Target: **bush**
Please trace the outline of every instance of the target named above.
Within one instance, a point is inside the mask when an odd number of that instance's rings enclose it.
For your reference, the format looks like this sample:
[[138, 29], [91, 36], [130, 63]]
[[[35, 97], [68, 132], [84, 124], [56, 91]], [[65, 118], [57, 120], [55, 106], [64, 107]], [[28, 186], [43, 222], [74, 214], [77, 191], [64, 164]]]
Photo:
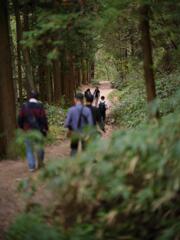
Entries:
[[[129, 77], [125, 87], [124, 87], [119, 91], [112, 92], [111, 96], [111, 100], [115, 99], [114, 104], [112, 111], [112, 116], [115, 120], [116, 124], [126, 128], [130, 128], [138, 126], [138, 125], [146, 122], [147, 118], [147, 110], [146, 95], [144, 83], [141, 78], [134, 74], [129, 76]], [[178, 73], [174, 73], [174, 74], [157, 78], [156, 84], [157, 94], [158, 98], [154, 106], [158, 107], [161, 115], [162, 116], [174, 111], [173, 105], [178, 105], [175, 104], [173, 99], [170, 99], [176, 91], [180, 83], [180, 78]]]
[[24, 157], [26, 156], [26, 150], [25, 143], [27, 140], [28, 138], [31, 142], [32, 140], [33, 145], [32, 145], [34, 150], [38, 150], [39, 149], [44, 148], [45, 143], [45, 139], [41, 133], [39, 131], [35, 130], [30, 131], [26, 132], [20, 129], [19, 128], [16, 132], [16, 136], [14, 141], [13, 141], [11, 146], [12, 150], [15, 154], [19, 156]]
[[58, 140], [64, 140], [65, 136], [65, 132], [66, 132], [65, 128], [55, 125], [50, 125], [49, 130], [49, 134], [48, 132], [47, 138], [46, 140], [47, 144], [52, 144]]
[[62, 127], [63, 125], [64, 127], [64, 121], [66, 114], [67, 110], [56, 106], [50, 105], [47, 104], [46, 106], [48, 118], [48, 121], [50, 126], [54, 125]]
[[47, 136], [47, 143], [50, 144], [54, 142], [58, 139], [63, 139], [65, 135], [64, 123], [66, 115], [67, 110], [65, 108], [61, 108], [56, 106], [50, 105], [46, 105], [47, 112], [49, 125], [49, 132]]
[[127, 80], [122, 78], [120, 75], [121, 74], [116, 73], [115, 77], [111, 82], [112, 88], [119, 90], [121, 90], [127, 86]]
[[[43, 178], [48, 180], [59, 204], [56, 207], [56, 220], [59, 216], [59, 223], [73, 228], [78, 224], [82, 224], [87, 223], [92, 225], [96, 231], [96, 239], [116, 239], [119, 237], [130, 239], [177, 239], [180, 237], [179, 224], [179, 200], [180, 180], [179, 176], [180, 170], [179, 154], [180, 144], [180, 112], [170, 114], [159, 122], [149, 126], [145, 126], [138, 130], [120, 131], [114, 134], [110, 140], [100, 142], [96, 142], [89, 147], [88, 151], [75, 159], [59, 161], [55, 164], [50, 164], [43, 173]], [[168, 238], [165, 236], [173, 236]]]
[[121, 126], [122, 127], [134, 127], [140, 124], [141, 123], [145, 122], [147, 113], [146, 110], [146, 105], [144, 83], [141, 79], [137, 78], [130, 78], [130, 76], [128, 81], [124, 87], [122, 87], [120, 92], [116, 90], [111, 94], [110, 98], [113, 103], [112, 112], [112, 116], [115, 120], [116, 124]]
[[[49, 216], [49, 220], [53, 226], [59, 226], [63, 239], [69, 240], [74, 239], [83, 240], [135, 239], [139, 240], [150, 239], [161, 240], [180, 239], [180, 219], [179, 214], [180, 180], [180, 163], [179, 159], [180, 153], [180, 93], [173, 98], [177, 106], [175, 112], [169, 114], [158, 121], [147, 125], [145, 124], [137, 129], [130, 129], [127, 131], [116, 131], [111, 138], [107, 140], [97, 141], [93, 142], [85, 152], [75, 158], [66, 159], [50, 163], [43, 171], [41, 175], [43, 183], [47, 181], [51, 190], [54, 194], [54, 205], [52, 200], [49, 205], [53, 210]], [[20, 223], [17, 227], [22, 231]], [[28, 227], [26, 233], [28, 235], [30, 231]]]
[[8, 240], [63, 240], [63, 239], [56, 229], [54, 228], [49, 226], [45, 223], [43, 221], [39, 216], [31, 214], [23, 214], [18, 217], [15, 222], [9, 229], [6, 238]]

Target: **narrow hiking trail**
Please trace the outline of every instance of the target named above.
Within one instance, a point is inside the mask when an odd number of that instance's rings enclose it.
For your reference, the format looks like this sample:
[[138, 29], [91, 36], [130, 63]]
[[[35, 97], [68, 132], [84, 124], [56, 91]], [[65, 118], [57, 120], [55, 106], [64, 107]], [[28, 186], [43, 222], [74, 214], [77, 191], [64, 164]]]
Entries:
[[[0, 162], [0, 240], [4, 240], [4, 233], [7, 228], [17, 214], [23, 210], [25, 206], [25, 202], [20, 194], [17, 190], [18, 185], [21, 180], [29, 179], [38, 177], [38, 171], [34, 173], [29, 173], [26, 160], [18, 159], [16, 160], [5, 160]], [[53, 161], [53, 159], [60, 159], [66, 156], [68, 156], [70, 151], [69, 146], [69, 141], [67, 140], [62, 141], [58, 141], [52, 145], [46, 147], [46, 157], [45, 162]], [[112, 105], [111, 104], [108, 99], [108, 95], [113, 91], [109, 82], [101, 82], [100, 87], [101, 95], [105, 96], [108, 106]], [[113, 130], [113, 126], [107, 124], [106, 131], [103, 137], [109, 137]], [[38, 203], [44, 201], [43, 195], [37, 194], [36, 199]], [[83, 92], [87, 88], [91, 88], [92, 92], [94, 89], [94, 87], [88, 86], [83, 86]], [[110, 107], [107, 112], [110, 113]]]

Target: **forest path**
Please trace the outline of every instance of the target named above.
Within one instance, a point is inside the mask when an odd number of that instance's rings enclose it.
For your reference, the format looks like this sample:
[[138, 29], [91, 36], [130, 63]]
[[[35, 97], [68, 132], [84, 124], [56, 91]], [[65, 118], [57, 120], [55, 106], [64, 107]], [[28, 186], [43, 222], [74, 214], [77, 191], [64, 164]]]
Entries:
[[[7, 228], [12, 220], [13, 220], [15, 216], [23, 210], [25, 206], [25, 202], [22, 197], [17, 191], [18, 184], [22, 180], [33, 178], [38, 178], [38, 171], [32, 174], [28, 172], [27, 163], [25, 160], [19, 159], [17, 160], [5, 160], [0, 162], [0, 240], [4, 240], [4, 233]], [[63, 140], [65, 141], [60, 141], [50, 146], [47, 146], [46, 151], [46, 162], [54, 160], [52, 159], [62, 158], [69, 155], [70, 150], [69, 145], [69, 140]], [[106, 96], [106, 101], [109, 107], [110, 103], [108, 99], [108, 95], [110, 94], [113, 89], [111, 89], [111, 84], [108, 82], [101, 82], [99, 87], [102, 95]], [[112, 130], [112, 125], [107, 125], [106, 130], [107, 130], [103, 137], [107, 137], [111, 134]], [[44, 201], [44, 196], [40, 194], [35, 194], [38, 195], [34, 198], [39, 202]], [[88, 86], [83, 86], [83, 92], [87, 88], [91, 88], [92, 92], [94, 89], [94, 87]]]

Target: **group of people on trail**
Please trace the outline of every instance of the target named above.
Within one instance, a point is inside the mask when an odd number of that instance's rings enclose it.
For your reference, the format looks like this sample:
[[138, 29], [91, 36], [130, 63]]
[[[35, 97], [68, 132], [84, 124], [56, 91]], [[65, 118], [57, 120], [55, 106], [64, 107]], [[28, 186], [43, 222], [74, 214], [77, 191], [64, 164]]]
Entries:
[[100, 96], [100, 91], [98, 87], [96, 87], [93, 93], [94, 94], [92, 94], [90, 89], [87, 89], [84, 94], [85, 98], [87, 98], [89, 96], [93, 96], [93, 98], [96, 108], [98, 105], [98, 104]]
[[[105, 102], [105, 98], [103, 95], [99, 104], [99, 107], [93, 106], [94, 99], [95, 99], [94, 95], [92, 95], [90, 89], [87, 89], [84, 94], [80, 93], [76, 94], [74, 99], [75, 105], [69, 109], [65, 123], [65, 127], [68, 129], [69, 133], [68, 135], [71, 136], [71, 156], [73, 156], [77, 153], [79, 144], [80, 142], [82, 146], [82, 149], [85, 149], [86, 143], [86, 142], [82, 136], [81, 138], [81, 134], [83, 130], [86, 126], [90, 126], [95, 127], [99, 126], [99, 128], [105, 132], [105, 122], [107, 106]], [[99, 94], [100, 96], [100, 92], [98, 88]], [[85, 99], [85, 103], [84, 105], [84, 101]]]
[[[105, 102], [105, 97], [102, 95], [100, 100], [100, 91], [98, 87], [97, 87], [92, 95], [90, 89], [87, 89], [84, 94], [82, 93], [77, 93], [74, 98], [74, 105], [68, 111], [67, 116], [65, 122], [65, 128], [69, 129], [67, 135], [71, 138], [71, 142], [70, 146], [71, 150], [71, 156], [73, 156], [77, 153], [80, 142], [83, 150], [86, 146], [86, 142], [82, 135], [85, 127], [92, 127], [100, 129], [105, 132], [105, 123], [107, 106]], [[20, 110], [18, 117], [18, 126], [25, 131], [36, 130], [43, 136], [41, 137], [46, 137], [48, 130], [48, 125], [47, 116], [43, 105], [38, 99], [38, 94], [34, 91], [32, 91], [29, 100], [23, 104]], [[28, 160], [29, 171], [33, 172], [37, 168], [41, 168], [44, 164], [44, 150], [42, 144], [35, 148], [36, 142], [33, 141], [33, 139], [29, 138], [27, 133], [27, 137], [25, 140], [26, 154], [27, 162]]]
[[[84, 94], [86, 101], [86, 102], [90, 102], [93, 107], [93, 101], [94, 103], [95, 108], [99, 108], [97, 109], [96, 109], [98, 117], [97, 124], [98, 122], [100, 127], [105, 133], [105, 125], [106, 115], [107, 105], [105, 101], [105, 97], [103, 96], [100, 97], [100, 91], [98, 87], [96, 87], [93, 93], [94, 94], [92, 94], [90, 89], [87, 89]], [[93, 112], [96, 110], [91, 111]]]

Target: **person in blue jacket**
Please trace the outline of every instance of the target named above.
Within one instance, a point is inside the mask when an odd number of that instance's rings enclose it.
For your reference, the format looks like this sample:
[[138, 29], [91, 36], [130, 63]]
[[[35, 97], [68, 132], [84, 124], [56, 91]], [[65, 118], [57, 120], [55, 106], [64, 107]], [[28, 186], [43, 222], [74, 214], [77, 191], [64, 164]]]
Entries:
[[[71, 156], [72, 156], [76, 155], [80, 141], [82, 143], [82, 147], [84, 150], [85, 146], [85, 143], [81, 138], [80, 136], [83, 131], [84, 127], [89, 126], [93, 126], [93, 119], [91, 111], [89, 108], [83, 105], [84, 97], [85, 96], [81, 93], [77, 93], [74, 99], [75, 105], [69, 109], [65, 122], [65, 126], [69, 131], [69, 137], [71, 134]], [[77, 137], [72, 137], [75, 136]]]

